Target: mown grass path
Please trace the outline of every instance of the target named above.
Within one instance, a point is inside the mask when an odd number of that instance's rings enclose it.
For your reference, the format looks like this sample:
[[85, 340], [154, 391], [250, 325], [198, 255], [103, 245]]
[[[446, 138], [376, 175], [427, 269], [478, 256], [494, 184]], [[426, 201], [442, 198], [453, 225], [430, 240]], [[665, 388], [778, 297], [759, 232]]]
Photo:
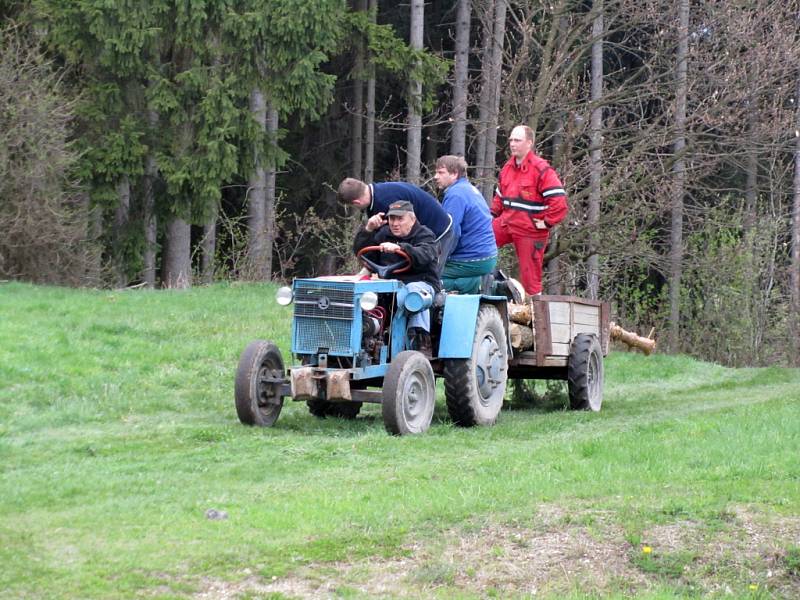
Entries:
[[[255, 429], [239, 425], [232, 402], [233, 377], [240, 352], [252, 338], [275, 339], [288, 359], [290, 310], [274, 304], [272, 285], [222, 285], [183, 292], [86, 291], [0, 283], [0, 596], [13, 598], [356, 597], [437, 597], [618, 596], [679, 597], [730, 593], [737, 597], [792, 597], [800, 594], [800, 371], [788, 369], [729, 369], [680, 357], [612, 353], [607, 359], [605, 404], [599, 414], [566, 412], [555, 406], [503, 411], [496, 427], [465, 430], [451, 426], [440, 394], [431, 432], [421, 437], [393, 438], [384, 433], [378, 406], [367, 407], [356, 421], [316, 420], [302, 404], [288, 403], [274, 429]], [[226, 512], [226, 520], [206, 519], [208, 508]]]

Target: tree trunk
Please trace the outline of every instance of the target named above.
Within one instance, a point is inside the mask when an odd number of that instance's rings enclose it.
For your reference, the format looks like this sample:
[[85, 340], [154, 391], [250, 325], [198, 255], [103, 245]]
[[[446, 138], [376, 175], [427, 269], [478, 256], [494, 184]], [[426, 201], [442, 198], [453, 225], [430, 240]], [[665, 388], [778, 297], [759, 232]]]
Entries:
[[216, 227], [218, 216], [216, 208], [213, 216], [203, 225], [203, 237], [201, 243], [201, 280], [203, 284], [208, 285], [213, 284], [215, 273], [216, 234]]
[[506, 0], [497, 0], [495, 7], [495, 14], [492, 39], [492, 55], [490, 92], [491, 96], [487, 121], [486, 144], [484, 157], [482, 161], [487, 170], [487, 176], [483, 183], [483, 195], [487, 202], [491, 201], [494, 188], [494, 175], [496, 164], [498, 119], [500, 102], [500, 90], [502, 81], [503, 50], [505, 34], [505, 27], [507, 7]]
[[165, 241], [162, 262], [162, 287], [183, 289], [191, 287], [191, 229], [190, 224], [177, 216], [173, 216], [167, 223]]
[[[267, 281], [266, 253], [267, 242], [266, 219], [266, 173], [260, 151], [255, 148], [254, 170], [249, 179], [248, 200], [248, 257], [245, 278], [256, 281]], [[252, 89], [250, 97], [250, 110], [261, 132], [266, 132], [267, 108], [263, 92], [259, 89]]]
[[[375, 66], [370, 54], [367, 54], [368, 68], [368, 78], [366, 84], [366, 111], [364, 161], [364, 181], [368, 183], [372, 183], [374, 179], [375, 130]], [[377, 11], [377, 0], [369, 0], [368, 9], [370, 12], [370, 20], [375, 24]]]
[[603, 16], [604, 7], [603, 0], [594, 0], [593, 8], [596, 12], [592, 26], [591, 91], [592, 111], [591, 115], [590, 170], [590, 190], [587, 220], [590, 228], [589, 257], [587, 263], [587, 275], [588, 291], [590, 299], [599, 299], [599, 284], [598, 227], [601, 199], [602, 159], [602, 118], [603, 110], [602, 106], [603, 86], [603, 35], [604, 31]]
[[[156, 283], [157, 230], [157, 220], [155, 212], [155, 187], [158, 175], [158, 167], [155, 156], [155, 150], [152, 146], [146, 160], [143, 182], [143, 211], [144, 243], [143, 261], [144, 265], [143, 272], [143, 281], [148, 288], [154, 288]], [[159, 113], [151, 108], [148, 112], [148, 123], [151, 129], [150, 135], [155, 138], [159, 121]]]
[[450, 154], [455, 155], [465, 156], [467, 111], [469, 46], [470, 42], [471, 0], [458, 0], [458, 7], [456, 21], [455, 59], [454, 72], [455, 78], [453, 90], [453, 123], [451, 137]]
[[114, 286], [120, 288], [125, 287], [128, 282], [123, 245], [126, 235], [125, 231], [129, 220], [131, 193], [130, 182], [127, 176], [123, 176], [118, 183], [116, 187], [118, 202], [115, 212], [113, 227], [113, 268]]
[[[265, 235], [264, 260], [264, 275], [266, 281], [270, 281], [272, 277], [272, 262], [275, 233], [276, 195], [276, 181], [277, 169], [274, 161], [270, 162], [265, 174], [265, 198], [266, 202], [264, 214]], [[268, 137], [272, 146], [277, 146], [277, 135], [279, 123], [279, 117], [278, 110], [270, 105], [267, 111], [267, 119], [266, 124]]]
[[372, 183], [374, 179], [375, 132], [375, 84], [374, 65], [370, 65], [371, 74], [366, 84], [367, 89], [365, 145], [364, 152], [365, 156], [364, 165], [364, 181], [368, 183]]
[[550, 90], [555, 75], [554, 71], [556, 67], [554, 57], [557, 51], [557, 46], [563, 41], [558, 34], [562, 28], [555, 25], [555, 19], [560, 19], [565, 13], [566, 0], [560, 0], [556, 6], [550, 8], [553, 14], [554, 23], [550, 25], [547, 39], [543, 48], [539, 74], [536, 84], [536, 91], [530, 109], [530, 115], [527, 125], [535, 132], [538, 128], [539, 120], [544, 109], [545, 104], [550, 94]]
[[[363, 121], [364, 101], [364, 70], [366, 46], [364, 39], [359, 39], [355, 45], [355, 57], [353, 71], [353, 105], [351, 135], [351, 153], [352, 167], [351, 172], [353, 177], [362, 179]], [[367, 9], [366, 0], [355, 0], [355, 11], [363, 12]]]
[[431, 168], [435, 169], [435, 163], [439, 155], [439, 146], [437, 136], [437, 128], [434, 123], [426, 128], [427, 133], [425, 137], [425, 163], [426, 169]]
[[794, 345], [794, 366], [800, 366], [800, 73], [798, 71], [795, 98], [796, 121], [795, 128], [796, 145], [795, 150], [793, 209], [791, 243], [790, 283], [791, 291], [791, 318], [792, 338]]
[[145, 174], [143, 181], [143, 223], [144, 229], [143, 280], [148, 288], [154, 288], [156, 281], [157, 226], [157, 220], [155, 212], [155, 182], [158, 175], [158, 168], [154, 154], [151, 152], [146, 159]]
[[99, 288], [102, 284], [102, 229], [103, 225], [102, 210], [97, 206], [93, 206], [88, 191], [82, 191], [79, 196], [85, 225], [84, 281], [87, 286]]
[[743, 228], [746, 239], [748, 234], [755, 224], [757, 206], [758, 162], [758, 152], [756, 146], [756, 139], [757, 135], [756, 131], [757, 123], [755, 108], [752, 103], [748, 112], [748, 123], [749, 135], [747, 141], [746, 148], [747, 154], [746, 159], [745, 210]]
[[482, 191], [486, 178], [493, 178], [494, 174], [485, 163], [489, 115], [493, 101], [492, 78], [493, 51], [494, 45], [493, 37], [495, 6], [495, 0], [484, 0], [481, 17], [482, 29], [481, 84], [479, 104], [479, 113], [476, 136], [476, 155], [475, 159], [476, 167], [475, 174], [476, 184]]
[[[414, 79], [412, 74], [409, 84], [408, 113], [407, 151], [406, 180], [417, 185], [420, 181], [421, 167], [421, 155], [422, 123], [421, 108], [422, 86], [420, 80]], [[410, 47], [421, 51], [423, 47], [424, 15], [424, 0], [411, 0]]]
[[[748, 234], [755, 224], [757, 208], [758, 162], [758, 147], [760, 143], [758, 130], [759, 120], [758, 110], [759, 102], [757, 92], [753, 91], [747, 98], [746, 114], [747, 122], [747, 133], [744, 146], [746, 153], [745, 168], [746, 172], [745, 195], [745, 212], [743, 222], [744, 239], [748, 241]], [[756, 65], [747, 70], [747, 87], [751, 90], [757, 89], [759, 79]]]
[[683, 250], [682, 236], [686, 174], [685, 158], [686, 142], [687, 66], [688, 46], [689, 0], [679, 0], [678, 46], [676, 60], [676, 91], [675, 126], [676, 136], [672, 147], [676, 158], [673, 168], [673, 191], [671, 203], [670, 266], [670, 321], [669, 344], [672, 352], [679, 351], [680, 335], [680, 298]]
[[[563, 172], [564, 160], [567, 154], [566, 147], [567, 136], [565, 135], [566, 119], [562, 112], [554, 118], [554, 123], [552, 139], [552, 164], [557, 172]], [[562, 257], [559, 253], [547, 261], [547, 253], [545, 257], [546, 262], [545, 266], [546, 276], [544, 283], [547, 295], [564, 295], [565, 291]], [[548, 250], [558, 245], [559, 230], [555, 229], [549, 236]]]

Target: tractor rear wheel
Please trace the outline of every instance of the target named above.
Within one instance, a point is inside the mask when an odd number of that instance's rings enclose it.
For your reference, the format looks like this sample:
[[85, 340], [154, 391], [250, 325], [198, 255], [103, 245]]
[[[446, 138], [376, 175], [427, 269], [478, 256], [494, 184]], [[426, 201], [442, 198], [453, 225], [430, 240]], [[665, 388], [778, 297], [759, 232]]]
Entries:
[[430, 426], [435, 406], [435, 379], [430, 363], [422, 353], [415, 351], [404, 351], [399, 353], [391, 363], [383, 383], [382, 415], [387, 432], [397, 435], [416, 434], [425, 432]]
[[446, 359], [444, 366], [445, 392], [448, 411], [453, 421], [459, 426], [490, 425], [494, 424], [502, 407], [507, 378], [508, 351], [506, 333], [502, 319], [497, 308], [490, 304], [484, 304], [479, 309], [470, 359]]
[[280, 393], [284, 377], [284, 366], [280, 351], [273, 342], [261, 340], [256, 340], [249, 344], [241, 355], [235, 379], [235, 402], [238, 418], [243, 424], [261, 426], [272, 426], [277, 419], [283, 406], [283, 398]]
[[568, 380], [569, 402], [571, 410], [590, 410], [596, 412], [600, 410], [602, 404], [604, 375], [602, 350], [597, 336], [592, 334], [577, 334], [572, 343], [568, 363]]

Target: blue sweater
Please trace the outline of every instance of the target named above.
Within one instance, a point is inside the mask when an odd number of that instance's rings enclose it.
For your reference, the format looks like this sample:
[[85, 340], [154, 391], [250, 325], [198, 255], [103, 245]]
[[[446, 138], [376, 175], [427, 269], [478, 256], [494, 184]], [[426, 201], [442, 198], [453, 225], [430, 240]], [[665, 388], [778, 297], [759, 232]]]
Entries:
[[404, 182], [384, 182], [370, 185], [372, 201], [367, 210], [369, 218], [380, 212], [386, 213], [391, 203], [400, 200], [406, 200], [412, 203], [417, 220], [431, 230], [437, 239], [450, 228], [450, 217], [437, 199], [420, 188], [412, 184]]
[[497, 255], [497, 249], [492, 226], [492, 218], [485, 200], [478, 190], [470, 183], [466, 177], [461, 177], [445, 189], [443, 207], [452, 217], [454, 234], [456, 239], [454, 249], [448, 260], [461, 261], [469, 261], [490, 258]]

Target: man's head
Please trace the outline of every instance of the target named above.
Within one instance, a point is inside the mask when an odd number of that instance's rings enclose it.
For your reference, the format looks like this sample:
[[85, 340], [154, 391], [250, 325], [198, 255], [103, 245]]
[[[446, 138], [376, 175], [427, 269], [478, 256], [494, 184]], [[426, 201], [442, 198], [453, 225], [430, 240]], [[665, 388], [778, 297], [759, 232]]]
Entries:
[[404, 200], [400, 200], [390, 204], [387, 213], [386, 213], [390, 230], [395, 237], [404, 237], [408, 236], [417, 220], [414, 211], [412, 203]]
[[338, 202], [347, 206], [355, 206], [361, 210], [367, 209], [371, 201], [368, 185], [360, 180], [353, 178], [345, 178], [340, 184], [338, 188], [337, 197]]
[[509, 144], [512, 155], [520, 162], [532, 149], [534, 144], [534, 132], [530, 127], [523, 125], [518, 125], [512, 129], [511, 135], [509, 137]]
[[451, 155], [446, 155], [437, 159], [436, 164], [436, 170], [434, 178], [439, 189], [445, 189], [451, 185], [459, 178], [466, 176], [467, 164], [463, 157]]

